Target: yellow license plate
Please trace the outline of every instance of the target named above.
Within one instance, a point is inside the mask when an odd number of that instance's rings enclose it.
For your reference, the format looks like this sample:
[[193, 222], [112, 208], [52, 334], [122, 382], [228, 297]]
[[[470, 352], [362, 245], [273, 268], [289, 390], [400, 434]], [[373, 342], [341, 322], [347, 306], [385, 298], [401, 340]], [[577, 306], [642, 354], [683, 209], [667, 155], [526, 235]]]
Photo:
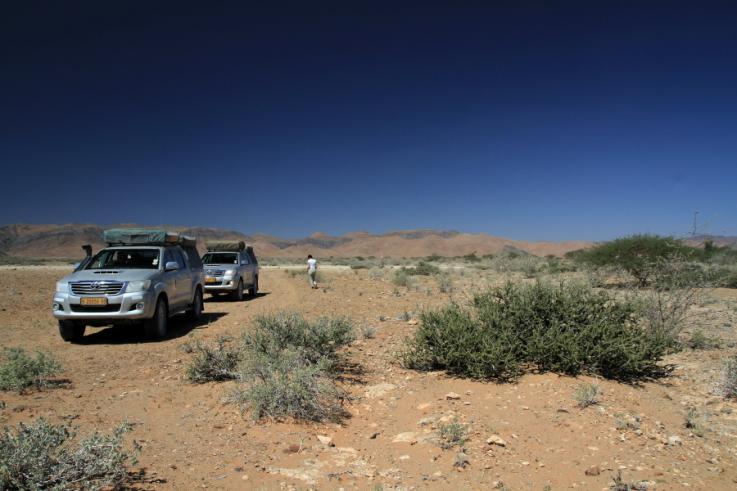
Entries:
[[218, 281], [218, 279], [210, 277], [209, 277], [207, 278], [206, 279], [206, 283], [217, 283]]
[[108, 299], [104, 297], [83, 297], [80, 301], [81, 305], [90, 306], [104, 306], [108, 304]]

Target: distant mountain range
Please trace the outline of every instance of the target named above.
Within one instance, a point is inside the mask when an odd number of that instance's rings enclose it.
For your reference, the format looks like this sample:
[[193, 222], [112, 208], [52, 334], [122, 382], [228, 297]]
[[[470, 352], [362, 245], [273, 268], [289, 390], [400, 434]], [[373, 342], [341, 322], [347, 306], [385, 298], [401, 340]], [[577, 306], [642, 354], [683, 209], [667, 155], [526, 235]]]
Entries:
[[[473, 253], [480, 255], [494, 253], [511, 248], [537, 255], [562, 255], [567, 252], [589, 246], [590, 242], [577, 241], [561, 242], [533, 242], [519, 241], [482, 234], [471, 234], [452, 231], [418, 230], [397, 231], [384, 234], [371, 234], [367, 232], [358, 232], [337, 236], [316, 233], [301, 239], [283, 239], [263, 234], [247, 235], [237, 231], [217, 228], [161, 226], [151, 228], [163, 228], [198, 237], [199, 247], [204, 248], [205, 240], [243, 240], [254, 246], [257, 255], [264, 257], [300, 257], [311, 254], [317, 257], [352, 257], [356, 256], [397, 257], [421, 257], [436, 254], [442, 256], [458, 256]], [[94, 251], [104, 247], [101, 234], [105, 228], [136, 225], [113, 225], [104, 227], [91, 224], [39, 225], [16, 224], [0, 227], [0, 255], [43, 258], [76, 258], [83, 254], [80, 248], [82, 244], [92, 244]]]

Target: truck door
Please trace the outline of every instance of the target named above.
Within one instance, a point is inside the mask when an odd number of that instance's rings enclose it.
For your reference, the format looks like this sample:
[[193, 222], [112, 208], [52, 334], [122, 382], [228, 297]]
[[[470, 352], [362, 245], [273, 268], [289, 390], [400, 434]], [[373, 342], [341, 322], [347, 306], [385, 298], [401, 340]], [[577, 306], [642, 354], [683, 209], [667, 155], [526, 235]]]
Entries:
[[253, 267], [249, 258], [247, 254], [241, 251], [240, 256], [240, 267], [242, 271], [242, 274], [245, 285], [249, 286], [253, 285], [254, 278]]
[[177, 293], [179, 301], [179, 308], [183, 309], [187, 307], [193, 297], [193, 278], [185, 258], [183, 251], [176, 247], [173, 251], [175, 259], [179, 266], [176, 282]]

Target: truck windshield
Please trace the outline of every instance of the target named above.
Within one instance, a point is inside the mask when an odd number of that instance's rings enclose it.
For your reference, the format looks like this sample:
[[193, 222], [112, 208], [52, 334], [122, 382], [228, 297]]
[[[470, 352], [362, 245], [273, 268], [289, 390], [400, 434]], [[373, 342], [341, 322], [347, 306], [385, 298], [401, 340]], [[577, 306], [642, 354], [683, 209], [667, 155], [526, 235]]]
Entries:
[[237, 253], [206, 253], [202, 259], [203, 264], [238, 264], [238, 257]]
[[85, 269], [89, 270], [108, 269], [158, 269], [160, 262], [159, 257], [160, 253], [159, 249], [152, 248], [150, 249], [105, 249], [96, 254]]

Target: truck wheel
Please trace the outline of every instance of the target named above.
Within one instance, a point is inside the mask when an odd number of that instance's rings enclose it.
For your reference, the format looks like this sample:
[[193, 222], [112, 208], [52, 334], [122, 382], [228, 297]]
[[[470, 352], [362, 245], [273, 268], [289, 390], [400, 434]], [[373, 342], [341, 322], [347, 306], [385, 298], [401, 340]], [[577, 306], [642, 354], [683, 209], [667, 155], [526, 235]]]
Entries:
[[161, 296], [157, 301], [155, 313], [151, 319], [147, 319], [144, 324], [144, 328], [147, 339], [160, 339], [166, 336], [168, 320], [168, 310], [166, 302]]
[[254, 297], [257, 295], [258, 291], [258, 278], [257, 274], [254, 278], [254, 281], [252, 286], [249, 290], [249, 296]]
[[80, 324], [74, 321], [68, 320], [59, 320], [59, 329], [60, 335], [64, 341], [71, 342], [75, 342], [79, 341], [83, 337], [86, 327], [84, 324]]
[[243, 299], [243, 293], [244, 285], [242, 279], [239, 279], [238, 285], [236, 289], [231, 294], [231, 298], [234, 300], [238, 301], [242, 301]]
[[200, 320], [202, 316], [203, 306], [203, 296], [201, 291], [198, 287], [195, 294], [191, 309], [187, 313], [188, 318], [191, 320], [196, 321]]

